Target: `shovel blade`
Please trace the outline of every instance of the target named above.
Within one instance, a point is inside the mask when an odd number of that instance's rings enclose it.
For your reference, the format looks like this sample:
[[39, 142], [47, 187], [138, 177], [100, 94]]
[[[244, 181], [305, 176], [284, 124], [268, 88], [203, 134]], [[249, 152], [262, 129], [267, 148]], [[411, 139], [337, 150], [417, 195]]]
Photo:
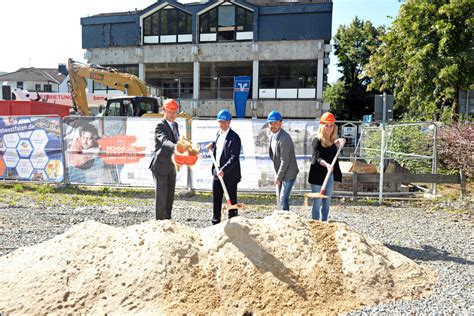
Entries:
[[309, 193], [305, 194], [306, 197], [312, 199], [318, 198], [320, 199], [324, 199], [329, 197], [325, 195], [320, 192], [312, 192], [314, 193]]

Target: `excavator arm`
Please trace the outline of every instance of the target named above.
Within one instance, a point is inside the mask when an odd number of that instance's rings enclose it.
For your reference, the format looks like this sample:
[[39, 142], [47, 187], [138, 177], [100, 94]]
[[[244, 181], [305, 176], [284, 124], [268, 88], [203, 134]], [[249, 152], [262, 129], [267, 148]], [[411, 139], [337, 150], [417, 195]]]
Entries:
[[140, 78], [130, 74], [122, 73], [115, 69], [104, 67], [85, 64], [69, 59], [68, 62], [68, 70], [70, 78], [69, 83], [73, 102], [76, 109], [83, 115], [90, 115], [86, 92], [87, 83], [86, 79], [90, 79], [94, 81], [115, 89], [122, 91], [127, 95], [140, 96], [150, 96], [147, 88]]

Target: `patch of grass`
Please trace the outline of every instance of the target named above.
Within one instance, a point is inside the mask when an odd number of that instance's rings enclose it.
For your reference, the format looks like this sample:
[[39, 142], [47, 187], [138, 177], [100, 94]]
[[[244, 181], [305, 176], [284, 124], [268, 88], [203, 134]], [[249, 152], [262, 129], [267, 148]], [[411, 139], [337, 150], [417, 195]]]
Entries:
[[455, 208], [449, 208], [445, 210], [449, 213], [456, 214], [462, 214], [467, 213], [466, 210]]
[[18, 193], [23, 192], [24, 190], [24, 188], [22, 184], [18, 183], [14, 185], [12, 189], [14, 191]]
[[44, 184], [36, 187], [36, 192], [42, 194], [47, 194], [52, 193], [54, 192], [54, 188], [50, 185], [46, 184]]

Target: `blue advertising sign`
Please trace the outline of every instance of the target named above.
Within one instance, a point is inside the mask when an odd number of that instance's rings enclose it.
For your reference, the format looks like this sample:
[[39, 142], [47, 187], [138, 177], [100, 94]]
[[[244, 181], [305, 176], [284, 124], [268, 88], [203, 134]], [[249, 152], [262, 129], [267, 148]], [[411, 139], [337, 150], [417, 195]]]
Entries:
[[236, 114], [237, 118], [245, 118], [246, 104], [248, 97], [250, 88], [251, 78], [250, 76], [235, 76], [234, 79], [234, 101]]

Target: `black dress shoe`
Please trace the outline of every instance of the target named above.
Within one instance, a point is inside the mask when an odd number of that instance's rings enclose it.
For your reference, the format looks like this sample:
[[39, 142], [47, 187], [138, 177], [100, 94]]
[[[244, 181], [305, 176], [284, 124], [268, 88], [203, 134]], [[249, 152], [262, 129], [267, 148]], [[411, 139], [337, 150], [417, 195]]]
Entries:
[[220, 223], [222, 221], [219, 219], [212, 219], [212, 225], [215, 225]]

